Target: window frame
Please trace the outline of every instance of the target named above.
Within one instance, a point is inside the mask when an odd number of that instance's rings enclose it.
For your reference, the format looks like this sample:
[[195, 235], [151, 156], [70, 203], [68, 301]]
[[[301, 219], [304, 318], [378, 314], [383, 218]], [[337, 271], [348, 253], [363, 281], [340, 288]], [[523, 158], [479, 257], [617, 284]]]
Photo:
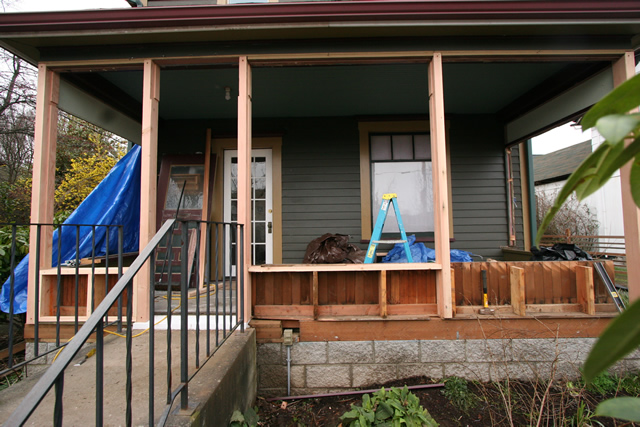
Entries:
[[[413, 120], [411, 121], [391, 121], [359, 122], [360, 158], [360, 180], [361, 210], [361, 239], [366, 242], [370, 240], [372, 232], [373, 215], [371, 191], [371, 167], [370, 144], [370, 135], [381, 134], [430, 134], [430, 125], [428, 120]], [[447, 131], [446, 140], [447, 178], [447, 188], [449, 195], [449, 229], [450, 237], [453, 238], [453, 223], [451, 189], [451, 176], [449, 138]], [[449, 124], [447, 120], [446, 125], [447, 130]], [[433, 162], [432, 157], [428, 162]]]

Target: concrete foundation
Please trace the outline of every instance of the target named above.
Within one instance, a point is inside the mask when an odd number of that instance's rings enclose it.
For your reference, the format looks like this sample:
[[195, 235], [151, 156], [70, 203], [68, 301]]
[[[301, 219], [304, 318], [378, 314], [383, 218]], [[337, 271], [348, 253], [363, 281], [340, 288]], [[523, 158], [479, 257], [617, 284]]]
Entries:
[[[437, 379], [453, 376], [486, 382], [507, 379], [563, 378], [572, 379], [580, 375], [579, 369], [597, 338], [560, 338], [556, 339], [429, 340], [401, 341], [304, 342], [294, 343], [291, 352], [291, 395], [315, 394], [353, 389], [394, 380], [419, 376], [425, 376]], [[284, 396], [287, 392], [286, 346], [278, 343], [258, 344], [259, 395], [264, 396]], [[618, 371], [637, 371], [640, 367], [640, 351], [636, 351], [613, 368]]]

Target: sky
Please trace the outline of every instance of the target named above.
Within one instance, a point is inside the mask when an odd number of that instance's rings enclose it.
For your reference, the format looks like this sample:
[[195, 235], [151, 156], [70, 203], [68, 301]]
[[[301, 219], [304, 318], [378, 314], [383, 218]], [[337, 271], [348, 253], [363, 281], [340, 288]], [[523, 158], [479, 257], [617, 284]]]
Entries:
[[125, 0], [12, 0], [6, 1], [3, 2], [9, 5], [5, 7], [5, 12], [23, 12], [40, 11], [63, 10], [75, 10], [109, 8], [131, 8]]

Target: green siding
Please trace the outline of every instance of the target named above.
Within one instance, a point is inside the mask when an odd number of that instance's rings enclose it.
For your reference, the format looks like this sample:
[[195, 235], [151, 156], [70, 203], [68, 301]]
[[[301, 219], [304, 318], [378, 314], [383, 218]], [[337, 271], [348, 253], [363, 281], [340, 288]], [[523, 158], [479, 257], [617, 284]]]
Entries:
[[[309, 242], [325, 233], [338, 233], [350, 235], [352, 242], [364, 248], [366, 244], [361, 244], [359, 150], [358, 120], [354, 118], [307, 118], [299, 119], [255, 120], [253, 129], [255, 136], [278, 133], [282, 135], [282, 173], [283, 263], [300, 263]], [[508, 244], [507, 205], [503, 137], [503, 126], [488, 116], [454, 116], [449, 121], [454, 239], [452, 248], [467, 250], [485, 257], [501, 258], [500, 247]], [[204, 147], [204, 136], [207, 126], [225, 135], [232, 134], [236, 123], [232, 121], [178, 121], [162, 123], [160, 153], [172, 153], [202, 151]], [[516, 212], [517, 244], [522, 245], [522, 220], [517, 151], [513, 150], [516, 197], [518, 208]]]

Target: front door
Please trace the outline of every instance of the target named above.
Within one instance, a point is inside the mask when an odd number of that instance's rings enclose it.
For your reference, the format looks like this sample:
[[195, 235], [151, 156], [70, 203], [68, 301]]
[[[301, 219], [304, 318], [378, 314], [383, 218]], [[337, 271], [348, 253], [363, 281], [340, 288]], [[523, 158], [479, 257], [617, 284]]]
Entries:
[[[251, 233], [252, 237], [251, 252], [252, 256], [251, 263], [255, 265], [269, 264], [273, 263], [272, 194], [272, 149], [254, 149], [252, 153], [251, 182], [251, 208], [252, 216]], [[224, 222], [237, 222], [237, 150], [225, 150], [224, 161]], [[235, 275], [235, 236], [231, 233], [227, 238], [227, 248], [231, 248], [231, 253], [227, 254], [227, 274]]]

